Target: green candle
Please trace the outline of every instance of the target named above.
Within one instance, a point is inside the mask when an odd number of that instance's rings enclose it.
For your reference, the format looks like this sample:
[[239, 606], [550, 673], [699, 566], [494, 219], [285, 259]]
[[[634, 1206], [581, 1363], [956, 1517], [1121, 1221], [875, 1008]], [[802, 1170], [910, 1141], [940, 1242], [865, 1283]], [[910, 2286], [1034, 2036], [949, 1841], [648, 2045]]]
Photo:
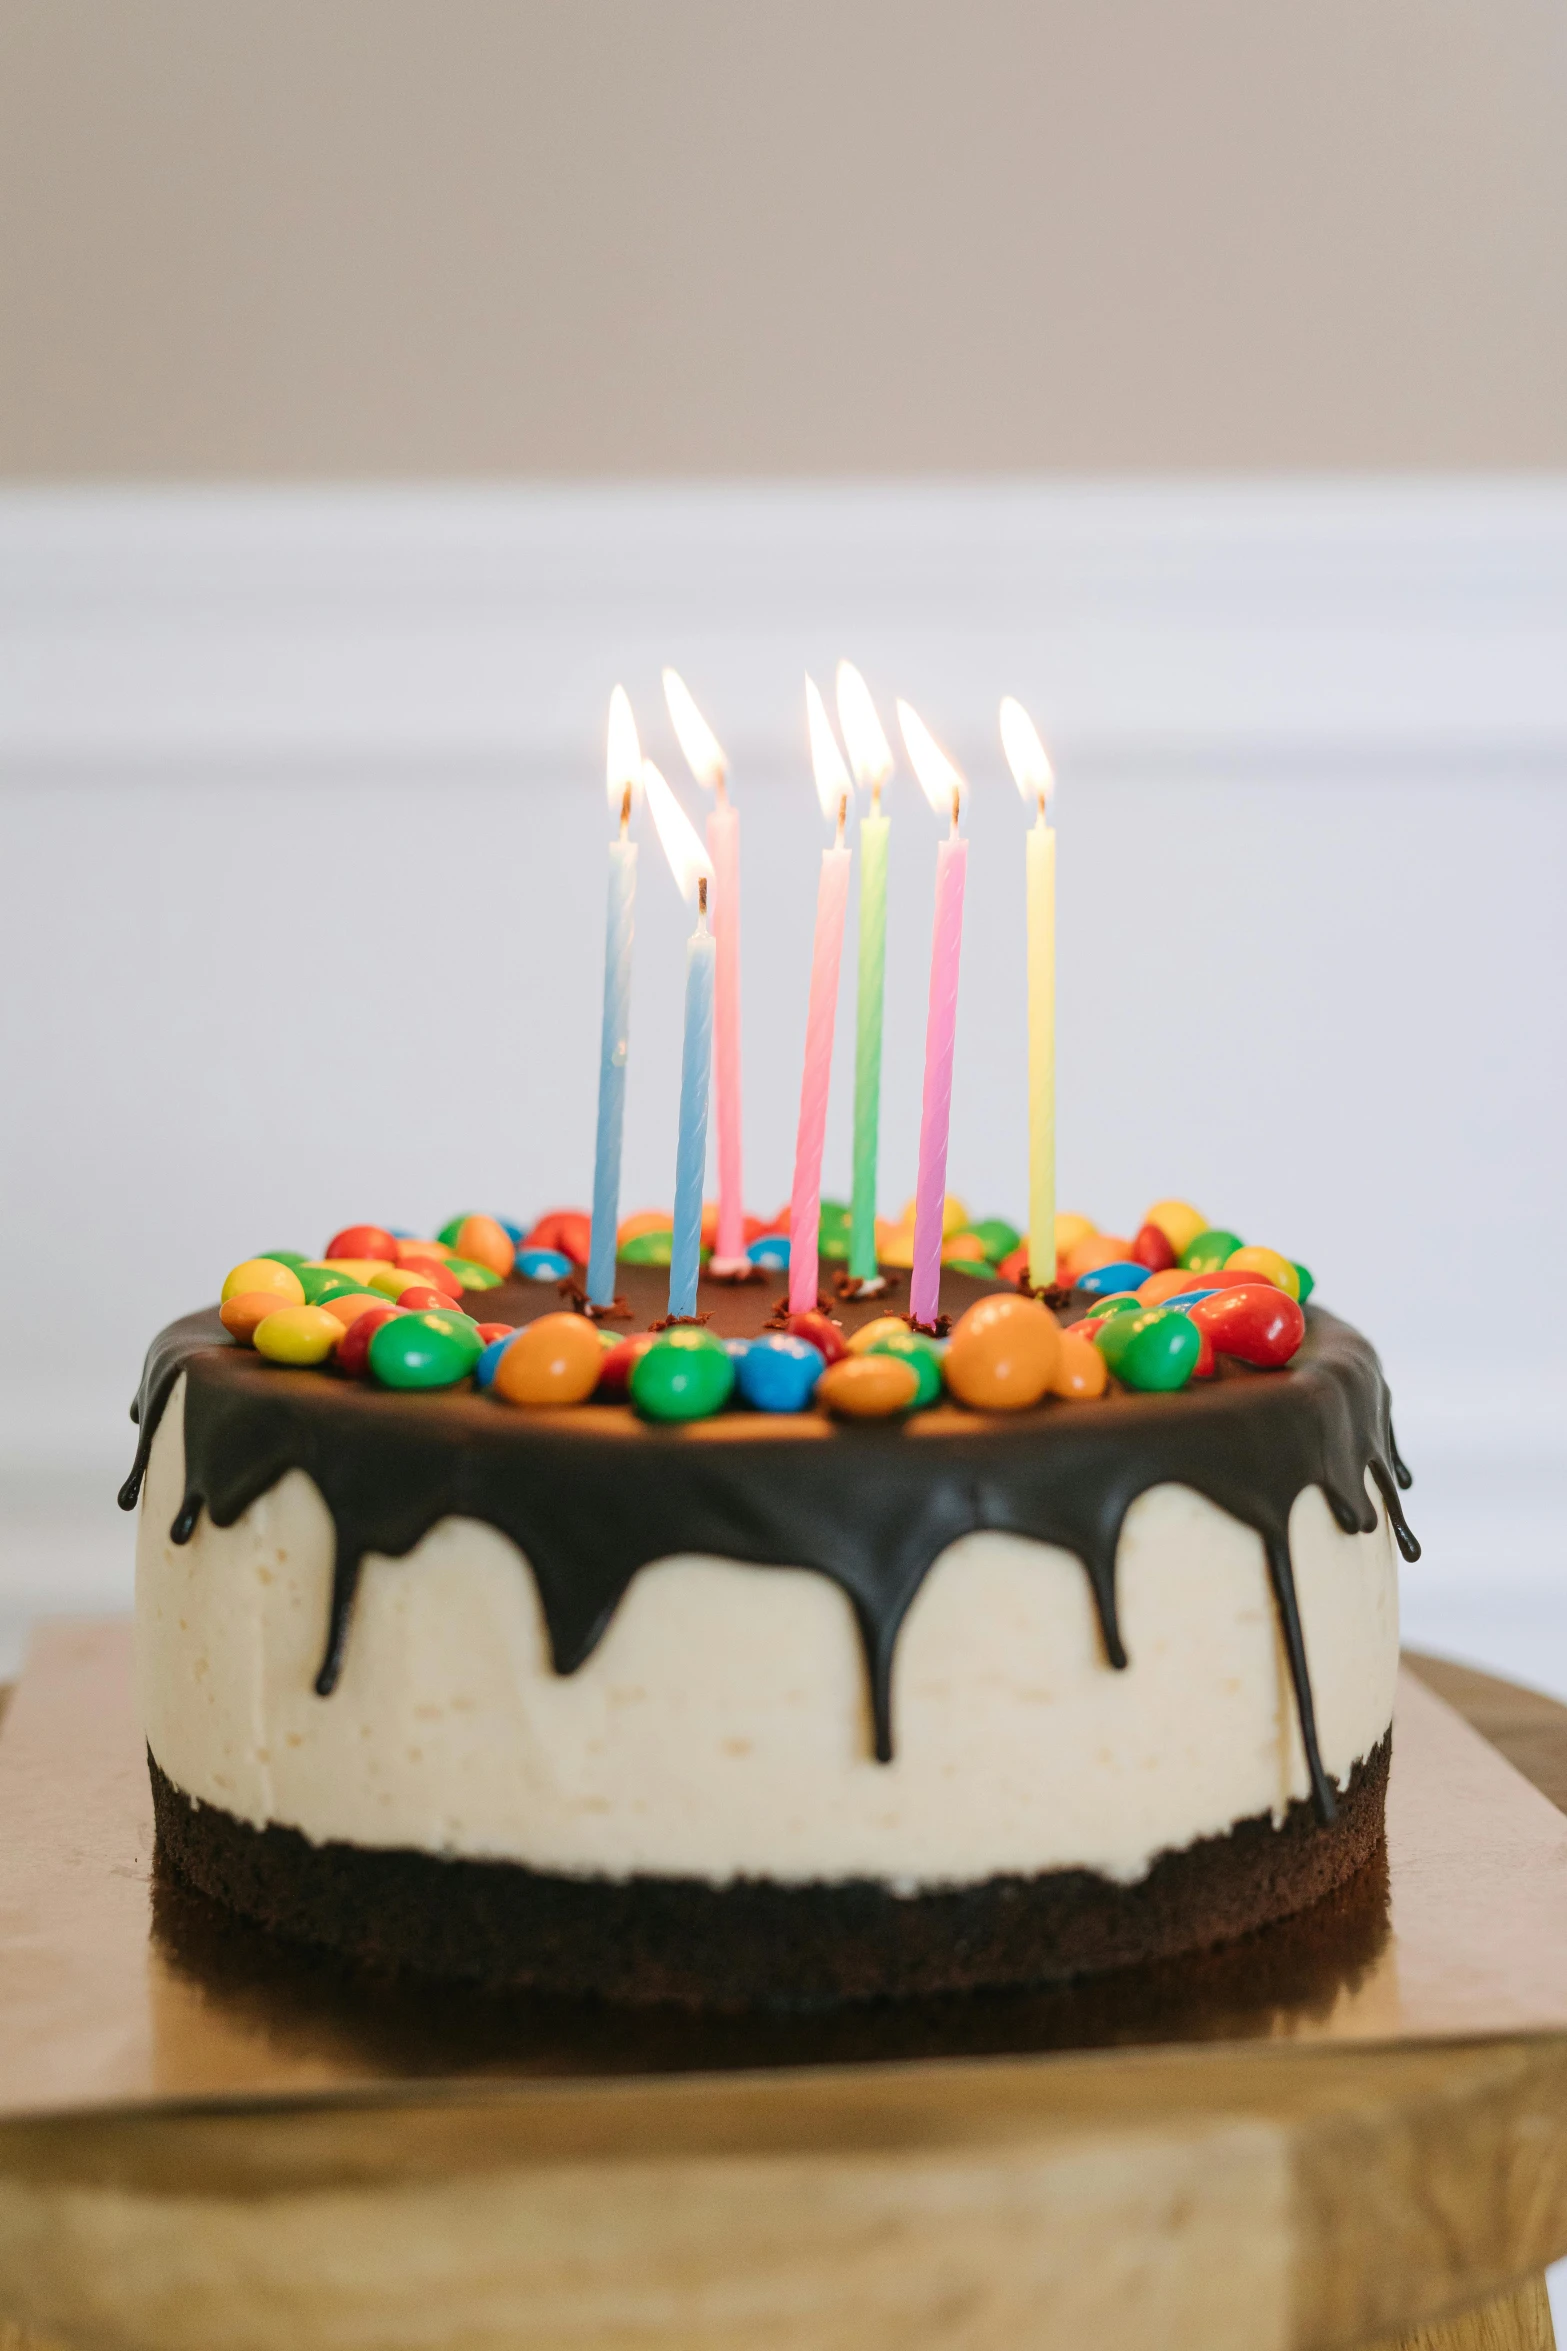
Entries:
[[879, 792], [873, 813], [863, 818], [860, 829], [860, 877], [852, 1210], [848, 1268], [851, 1279], [870, 1280], [877, 1276], [876, 1219], [885, 952], [888, 819], [879, 812]]

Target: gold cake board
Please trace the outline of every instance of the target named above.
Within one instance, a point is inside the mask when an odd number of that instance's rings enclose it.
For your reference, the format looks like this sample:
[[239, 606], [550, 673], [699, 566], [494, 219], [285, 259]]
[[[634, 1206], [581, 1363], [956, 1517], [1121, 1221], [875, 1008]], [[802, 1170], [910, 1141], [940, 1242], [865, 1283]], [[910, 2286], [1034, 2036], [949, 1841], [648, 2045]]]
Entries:
[[[1567, 2250], [1567, 1818], [1428, 1686], [1401, 1677], [1389, 1806], [1389, 1881], [1332, 1927], [1279, 1928], [1210, 1962], [1051, 1996], [771, 2027], [624, 2018], [372, 1984], [282, 1947], [153, 1876], [149, 1792], [131, 1698], [126, 1625], [49, 1627], [39, 1638], [0, 1733], [0, 2309], [0, 2341], [121, 2351], [790, 2351], [1325, 2350], [1405, 2339], [1452, 2351], [1520, 2351], [1552, 2341], [1539, 2271]], [[1521, 1694], [1531, 1771], [1567, 1792], [1567, 1714]], [[1467, 1678], [1500, 1720], [1506, 1687]]]

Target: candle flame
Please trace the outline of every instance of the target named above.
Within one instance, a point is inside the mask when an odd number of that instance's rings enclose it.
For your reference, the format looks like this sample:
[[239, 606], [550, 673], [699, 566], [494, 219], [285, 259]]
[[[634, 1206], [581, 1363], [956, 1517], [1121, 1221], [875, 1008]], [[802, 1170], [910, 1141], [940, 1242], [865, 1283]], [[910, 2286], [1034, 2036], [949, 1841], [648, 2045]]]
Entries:
[[727, 776], [727, 762], [721, 747], [682, 679], [673, 669], [665, 667], [662, 677], [668, 711], [683, 754], [696, 780], [706, 788], [721, 791]]
[[1042, 806], [1048, 802], [1054, 786], [1053, 770], [1040, 735], [1027, 711], [1015, 698], [1008, 696], [1001, 701], [999, 713], [1000, 732], [1005, 755], [1013, 777], [1026, 804]]
[[939, 816], [951, 812], [955, 826], [960, 803], [967, 797], [968, 787], [961, 773], [941, 749], [913, 708], [900, 699], [896, 705], [900, 728], [908, 756], [933, 811]]
[[688, 902], [697, 897], [701, 883], [710, 886], [713, 869], [705, 847], [664, 777], [650, 760], [642, 767], [642, 782], [658, 836], [678, 889]]
[[836, 699], [839, 721], [856, 781], [860, 787], [878, 793], [893, 772], [893, 754], [862, 673], [846, 660], [839, 660], [836, 676]]
[[635, 721], [629, 699], [623, 686], [616, 684], [609, 705], [606, 777], [609, 802], [613, 813], [619, 820], [628, 815], [627, 797], [634, 801], [641, 785], [642, 759]]
[[808, 675], [806, 679], [808, 726], [815, 784], [824, 817], [831, 823], [837, 818], [841, 804], [851, 791], [850, 777], [832, 729], [819, 689]]

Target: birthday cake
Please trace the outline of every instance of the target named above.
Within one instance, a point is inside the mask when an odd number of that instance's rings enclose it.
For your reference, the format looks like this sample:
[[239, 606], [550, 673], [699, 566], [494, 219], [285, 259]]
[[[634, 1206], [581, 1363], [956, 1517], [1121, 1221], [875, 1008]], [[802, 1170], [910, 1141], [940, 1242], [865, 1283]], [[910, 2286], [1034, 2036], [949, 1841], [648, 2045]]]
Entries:
[[[1129, 1240], [1059, 1219], [1055, 1286], [1035, 1294], [1016, 1233], [948, 1209], [938, 1326], [909, 1321], [907, 1231], [883, 1228], [879, 1293], [841, 1277], [813, 1313], [778, 1298], [783, 1234], [746, 1227], [754, 1280], [700, 1278], [696, 1320], [668, 1323], [669, 1218], [622, 1225], [614, 1309], [594, 1315], [580, 1289], [589, 1220], [560, 1214], [526, 1231], [469, 1216], [429, 1243], [355, 1227], [317, 1257], [273, 1251], [233, 1269], [220, 1306], [171, 1325], [151, 1347], [136, 1409], [138, 1677], [163, 1864], [269, 1929], [387, 1968], [625, 2001], [748, 2006], [1040, 1984], [1227, 1941], [1335, 1894], [1379, 1851], [1397, 1649], [1397, 1550], [1412, 1558], [1385, 1382], [1370, 1344], [1313, 1302], [1305, 1269], [1164, 1201]], [[844, 1257], [841, 1211], [823, 1210], [824, 1273]]]

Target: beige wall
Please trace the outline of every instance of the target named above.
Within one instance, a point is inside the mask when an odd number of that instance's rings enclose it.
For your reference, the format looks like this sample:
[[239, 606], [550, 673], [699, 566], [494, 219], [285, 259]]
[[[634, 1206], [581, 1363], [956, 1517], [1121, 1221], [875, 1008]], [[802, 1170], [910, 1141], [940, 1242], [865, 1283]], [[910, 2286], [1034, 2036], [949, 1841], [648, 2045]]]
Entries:
[[8, 0], [0, 24], [0, 470], [13, 476], [575, 474], [1161, 468], [1562, 466], [1567, 463], [1567, 8], [1550, 0], [837, 0]]

